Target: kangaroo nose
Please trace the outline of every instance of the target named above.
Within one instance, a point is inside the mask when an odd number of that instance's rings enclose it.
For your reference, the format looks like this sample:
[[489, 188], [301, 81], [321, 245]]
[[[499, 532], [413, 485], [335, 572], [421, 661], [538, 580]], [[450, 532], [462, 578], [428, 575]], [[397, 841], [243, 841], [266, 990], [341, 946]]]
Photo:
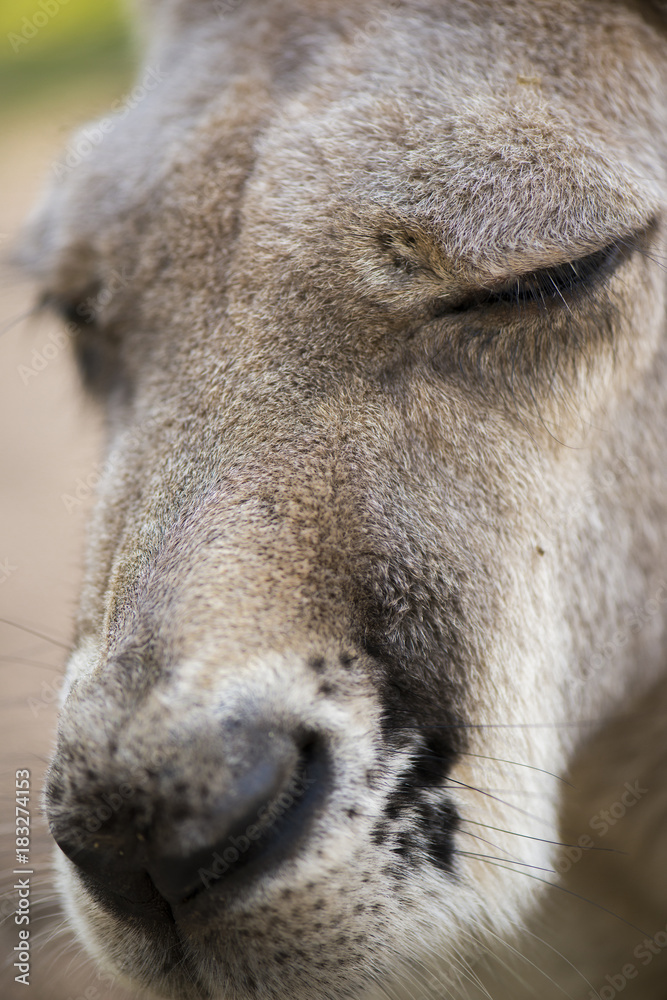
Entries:
[[150, 856], [147, 869], [160, 894], [173, 904], [184, 901], [218, 881], [229, 886], [268, 871], [283, 858], [294, 851], [310, 817], [321, 787], [324, 762], [316, 743], [312, 741], [299, 749], [285, 741], [280, 754], [262, 758], [243, 771], [235, 785], [218, 801], [205, 829], [199, 828], [196, 841], [206, 841], [196, 849], [178, 850], [178, 837]]
[[[262, 877], [298, 850], [326, 789], [328, 769], [323, 741], [310, 735], [299, 738], [263, 728], [244, 732], [241, 740], [212, 756], [212, 740], [186, 740], [162, 770], [134, 786], [125, 779], [91, 790], [82, 798], [80, 790], [68, 816], [67, 795], [47, 786], [47, 807], [53, 835], [60, 848], [78, 868], [87, 886], [101, 902], [122, 910], [159, 919], [172, 918], [171, 908], [185, 903], [201, 893], [215, 890], [238, 893], [249, 880]], [[89, 814], [99, 802], [114, 803], [120, 784], [132, 792], [94, 834], [77, 835], [77, 819], [84, 815], [86, 798]]]

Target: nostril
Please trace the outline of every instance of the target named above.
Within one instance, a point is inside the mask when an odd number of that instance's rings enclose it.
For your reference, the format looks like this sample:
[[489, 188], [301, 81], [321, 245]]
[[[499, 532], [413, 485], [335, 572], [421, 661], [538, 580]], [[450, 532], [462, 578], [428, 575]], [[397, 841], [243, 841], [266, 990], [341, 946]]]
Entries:
[[283, 742], [281, 754], [259, 760], [241, 776], [236, 786], [217, 802], [214, 815], [206, 821], [206, 844], [194, 850], [154, 855], [148, 867], [152, 880], [165, 898], [173, 905], [181, 904], [214, 887], [231, 888], [269, 871], [297, 851], [300, 841], [307, 831], [318, 803], [325, 793], [328, 772], [327, 757], [324, 744], [316, 737], [305, 737], [298, 745], [292, 742], [288, 753]]
[[118, 839], [107, 836], [79, 839], [56, 834], [52, 826], [52, 832], [59, 848], [76, 865], [80, 878], [91, 896], [107, 908], [118, 913], [121, 917], [131, 914], [160, 921], [173, 922], [173, 915], [167, 900], [160, 894], [146, 871], [130, 858], [130, 853], [119, 846]]
[[150, 918], [162, 922], [174, 922], [173, 913], [168, 901], [158, 890], [146, 871], [120, 872], [100, 869], [93, 864], [90, 870], [85, 866], [80, 866], [80, 876], [90, 895], [107, 909], [117, 913], [121, 918], [131, 914], [144, 918]]
[[296, 851], [316, 812], [317, 805], [325, 793], [328, 773], [327, 757], [324, 745], [316, 736], [306, 736], [297, 744], [291, 740], [278, 739], [272, 742], [272, 752], [257, 760], [240, 775], [236, 784], [217, 802], [214, 814], [205, 819], [197, 840], [205, 839], [205, 843], [193, 850], [183, 843], [180, 851], [154, 852], [147, 867], [153, 881], [163, 896], [173, 905], [182, 904], [214, 886], [231, 888], [270, 870]]
[[[320, 736], [308, 732], [295, 736], [264, 726], [243, 726], [221, 745], [219, 733], [183, 742], [178, 762], [154, 775], [148, 783], [135, 785], [128, 800], [117, 803], [108, 787], [84, 794], [78, 787], [57, 798], [49, 794], [55, 780], [46, 788], [51, 831], [59, 847], [72, 862], [89, 892], [102, 903], [126, 913], [142, 913], [160, 919], [173, 919], [171, 907], [180, 905], [208, 889], [231, 891], [266, 873], [297, 852], [327, 791], [330, 772], [328, 749]], [[90, 833], [90, 820], [98, 803], [112, 801], [117, 810], [105, 809], [105, 820]], [[183, 775], [205, 775], [207, 780], [184, 782]]]

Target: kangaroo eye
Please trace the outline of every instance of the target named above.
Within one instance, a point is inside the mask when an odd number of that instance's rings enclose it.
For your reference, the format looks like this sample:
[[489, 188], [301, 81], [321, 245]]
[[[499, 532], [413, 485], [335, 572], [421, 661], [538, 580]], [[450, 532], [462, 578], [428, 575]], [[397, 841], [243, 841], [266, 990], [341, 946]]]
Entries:
[[536, 270], [478, 289], [455, 302], [435, 301], [433, 317], [454, 314], [502, 305], [519, 308], [533, 304], [545, 308], [555, 305], [567, 306], [581, 296], [587, 294], [610, 277], [617, 269], [638, 248], [639, 236], [624, 240], [619, 240], [599, 250], [571, 261]]
[[84, 385], [88, 390], [98, 395], [104, 395], [118, 383], [121, 371], [118, 354], [118, 338], [113, 329], [104, 323], [100, 323], [98, 315], [98, 298], [93, 294], [75, 300], [51, 296], [44, 297], [43, 305], [55, 312], [65, 325], [70, 336], [80, 375]]
[[497, 289], [489, 289], [487, 302], [515, 304], [538, 302], [546, 304], [549, 299], [563, 299], [576, 293], [592, 289], [594, 285], [609, 277], [628, 253], [628, 248], [625, 244], [616, 243], [608, 247], [572, 261], [520, 275], [511, 282]]
[[74, 300], [61, 298], [48, 294], [43, 300], [42, 305], [56, 313], [64, 323], [76, 329], [89, 328], [96, 325], [96, 311], [93, 305], [94, 300], [92, 296]]

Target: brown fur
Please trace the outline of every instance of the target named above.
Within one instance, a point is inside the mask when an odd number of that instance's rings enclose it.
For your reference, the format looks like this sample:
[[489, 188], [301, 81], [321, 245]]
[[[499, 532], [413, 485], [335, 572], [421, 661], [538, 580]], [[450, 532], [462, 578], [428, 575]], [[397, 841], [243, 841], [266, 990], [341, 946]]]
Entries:
[[[325, 736], [335, 760], [337, 780], [298, 859], [241, 899], [178, 926], [179, 947], [106, 914], [62, 862], [68, 907], [86, 943], [110, 968], [165, 995], [228, 998], [456, 997], [562, 995], [584, 996], [632, 958], [636, 932], [663, 930], [667, 897], [660, 843], [643, 839], [642, 814], [666, 817], [665, 780], [638, 807], [626, 875], [583, 861], [563, 876], [563, 887], [592, 898], [592, 904], [547, 888], [566, 821], [573, 837], [621, 782], [640, 779], [645, 757], [640, 724], [612, 721], [665, 676], [663, 578], [667, 520], [665, 285], [662, 215], [667, 189], [667, 45], [659, 11], [627, 3], [475, 0], [347, 5], [329, 0], [248, 0], [223, 12], [207, 0], [153, 2], [148, 66], [159, 64], [166, 79], [53, 189], [26, 236], [24, 255], [49, 301], [72, 310], [93, 302], [96, 316], [78, 335], [88, 383], [108, 414], [108, 459], [93, 523], [69, 686], [47, 795], [55, 831], [82, 824], [103, 791], [129, 781], [167, 829], [185, 812], [192, 844], [207, 807], [194, 779], [206, 774], [211, 796], [224, 795], [232, 766], [253, 748], [229, 728], [233, 719], [295, 720]], [[404, 826], [382, 822], [388, 800], [424, 749], [454, 759], [438, 788], [414, 788], [423, 809], [455, 808], [460, 817], [451, 872], [437, 867], [409, 802]], [[557, 294], [538, 275], [536, 300], [511, 301], [517, 278], [593, 255], [616, 246], [614, 269], [592, 256], [586, 287]], [[632, 743], [633, 774], [616, 766], [603, 736], [585, 751], [590, 722]], [[619, 888], [614, 920], [595, 906], [608, 870], [620, 887], [632, 867], [637, 899]], [[630, 988], [641, 998], [659, 997], [658, 958]], [[571, 767], [589, 790], [578, 803], [558, 779]], [[630, 608], [655, 601], [636, 628], [626, 623]], [[220, 726], [228, 735], [223, 763], [210, 748]]]

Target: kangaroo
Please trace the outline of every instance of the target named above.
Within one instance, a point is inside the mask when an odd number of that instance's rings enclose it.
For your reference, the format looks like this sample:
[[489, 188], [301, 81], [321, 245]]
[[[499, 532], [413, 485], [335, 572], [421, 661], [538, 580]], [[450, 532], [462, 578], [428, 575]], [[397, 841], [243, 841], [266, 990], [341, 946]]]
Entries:
[[131, 102], [80, 132], [25, 231], [19, 256], [40, 287], [41, 301], [65, 317], [85, 389], [105, 413], [107, 441], [55, 751], [44, 790], [64, 906], [77, 935], [106, 970], [132, 989], [185, 1000], [295, 1000], [578, 997], [663, 997], [667, 960], [666, 761], [667, 342], [664, 213], [667, 185], [667, 18], [660, 4], [613, 0], [399, 0], [378, 4], [325, 0], [155, 0], [146, 6], [144, 74]]

